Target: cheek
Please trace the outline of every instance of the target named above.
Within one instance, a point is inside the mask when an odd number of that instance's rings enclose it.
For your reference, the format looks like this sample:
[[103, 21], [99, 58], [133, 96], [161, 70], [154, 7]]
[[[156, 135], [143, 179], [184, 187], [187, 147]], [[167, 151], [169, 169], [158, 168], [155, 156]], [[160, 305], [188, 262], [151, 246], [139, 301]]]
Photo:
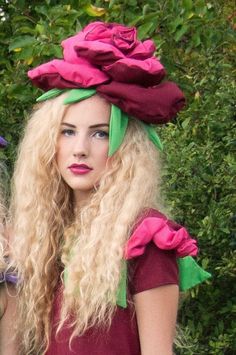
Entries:
[[58, 142], [56, 146], [56, 153], [55, 158], [56, 156], [56, 162], [59, 167], [63, 165], [65, 162], [69, 154], [70, 150], [70, 144], [67, 143], [70, 143], [62, 138], [64, 137], [61, 137], [58, 141]]
[[105, 167], [107, 163], [108, 159], [108, 145], [106, 146], [104, 146], [102, 150], [100, 152], [100, 156], [99, 160], [101, 164]]
[[61, 152], [59, 148], [57, 147], [56, 146], [56, 150], [55, 159], [58, 166], [60, 164], [61, 156]]
[[56, 153], [55, 157], [56, 163], [60, 171], [60, 168], [62, 168], [65, 162], [66, 158], [66, 154], [65, 149], [64, 151], [61, 147], [57, 147]]
[[58, 166], [61, 158], [61, 151], [62, 153], [61, 144], [62, 146], [61, 141], [62, 140], [58, 139], [55, 150], [56, 150], [55, 157], [55, 159]]

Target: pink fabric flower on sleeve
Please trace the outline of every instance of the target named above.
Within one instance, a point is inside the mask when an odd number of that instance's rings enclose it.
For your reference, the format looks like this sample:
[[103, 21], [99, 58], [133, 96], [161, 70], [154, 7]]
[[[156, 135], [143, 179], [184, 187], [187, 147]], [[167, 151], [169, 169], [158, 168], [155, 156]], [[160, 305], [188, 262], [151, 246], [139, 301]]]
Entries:
[[192, 239], [189, 234], [185, 228], [177, 225], [170, 221], [164, 216], [156, 211], [156, 216], [148, 216], [141, 221], [141, 222], [135, 229], [127, 243], [125, 249], [125, 259], [129, 259], [141, 255], [145, 252], [146, 247], [148, 243], [152, 242], [159, 248], [165, 250], [176, 250], [176, 256], [182, 258], [186, 256], [196, 256], [198, 252], [197, 244], [196, 240]]

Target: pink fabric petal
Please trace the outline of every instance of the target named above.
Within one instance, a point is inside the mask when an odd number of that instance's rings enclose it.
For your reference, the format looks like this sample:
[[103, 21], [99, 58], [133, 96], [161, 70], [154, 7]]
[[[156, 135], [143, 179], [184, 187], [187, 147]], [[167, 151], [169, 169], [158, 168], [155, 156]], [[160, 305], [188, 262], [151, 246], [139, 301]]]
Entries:
[[[101, 26], [101, 22], [97, 21], [96, 22], [88, 24], [83, 30], [79, 32], [75, 35], [68, 38], [62, 41], [61, 44], [64, 50], [63, 53], [64, 60], [73, 63], [77, 63], [78, 59], [78, 56], [74, 48], [77, 45], [82, 41], [87, 41], [86, 36], [88, 36], [90, 32], [99, 32], [99, 30], [98, 30]], [[99, 39], [95, 37], [96, 41], [97, 40]]]
[[76, 44], [74, 48], [77, 53], [78, 56], [85, 57], [93, 64], [98, 65], [108, 65], [112, 63], [117, 60], [121, 59], [125, 57], [123, 53], [120, 50], [113, 46], [109, 44], [98, 41], [94, 40], [96, 41], [81, 41], [80, 43]]
[[156, 49], [156, 47], [153, 41], [151, 40], [147, 40], [143, 42], [139, 42], [133, 50], [127, 56], [130, 58], [142, 60], [142, 59], [146, 59], [152, 57]]
[[[114, 28], [115, 24], [111, 23], [105, 23], [97, 21], [93, 23], [92, 23], [85, 27], [83, 31], [85, 35], [85, 40], [87, 41], [91, 41], [98, 40], [104, 43], [108, 43], [111, 44], [112, 42], [112, 29]], [[117, 25], [120, 26], [122, 25]]]
[[118, 25], [113, 28], [112, 32], [113, 36], [112, 37], [114, 45], [122, 50], [122, 51], [127, 52], [133, 49], [137, 44], [138, 43], [137, 38], [137, 31], [135, 27], [131, 27], [127, 28], [127, 27], [120, 25]]
[[85, 27], [83, 31], [85, 41], [93, 41], [97, 40], [103, 43], [109, 44], [121, 49], [121, 51], [127, 52], [133, 49], [139, 41], [137, 41], [137, 31], [135, 27], [127, 27], [123, 25], [115, 23], [103, 23], [97, 21]]
[[80, 64], [74, 64], [66, 62], [63, 60], [53, 60], [49, 62], [44, 64], [43, 64], [32, 70], [28, 72], [28, 75], [31, 80], [35, 80], [42, 75], [53, 74], [57, 73], [60, 76], [65, 80], [70, 82], [74, 84], [78, 87], [89, 87], [101, 84], [106, 82], [110, 79], [107, 75], [95, 67], [90, 66], [86, 63]]
[[84, 40], [84, 34], [82, 31], [77, 34], [77, 35], [70, 37], [62, 42], [61, 44], [63, 48], [63, 56], [65, 61], [72, 63], [77, 63], [82, 60], [83, 60], [87, 62], [89, 61], [84, 58], [78, 58], [78, 56], [74, 48], [77, 43]]
[[147, 217], [140, 223], [131, 236], [126, 245], [125, 252], [125, 258], [130, 259], [138, 256], [143, 254], [148, 243], [152, 241], [159, 248], [165, 250], [176, 250], [177, 257], [184, 257], [188, 255], [193, 256], [197, 256], [198, 249], [196, 244], [196, 240], [192, 239], [189, 235], [187, 231], [184, 227], [179, 228], [178, 230], [174, 230], [167, 219], [162, 217]]
[[165, 74], [165, 70], [162, 64], [157, 60], [153, 57], [154, 58], [149, 58], [145, 60], [138, 60], [130, 58], [126, 58], [119, 60], [115, 62], [110, 65], [103, 67], [103, 71], [113, 78], [115, 81], [135, 84], [139, 84], [145, 86], [153, 86], [159, 84], [162, 79], [164, 78]]
[[82, 29], [83, 30], [79, 32], [81, 33], [82, 32], [85, 39], [89, 34], [90, 34], [94, 36], [94, 38], [89, 39], [92, 40], [97, 39], [98, 33], [104, 31], [104, 28], [109, 27], [108, 25], [109, 25], [108, 23], [104, 23], [100, 21], [95, 21], [91, 23], [90, 23]]
[[64, 59], [65, 61], [69, 61], [73, 63], [76, 61], [77, 55], [75, 51], [74, 50], [74, 46], [80, 42], [86, 40], [86, 35], [87, 37], [89, 33], [93, 31], [96, 31], [96, 28], [100, 27], [101, 23], [102, 22], [97, 21], [92, 23], [88, 25], [82, 30], [75, 35], [68, 38], [62, 41], [61, 44], [64, 50]]

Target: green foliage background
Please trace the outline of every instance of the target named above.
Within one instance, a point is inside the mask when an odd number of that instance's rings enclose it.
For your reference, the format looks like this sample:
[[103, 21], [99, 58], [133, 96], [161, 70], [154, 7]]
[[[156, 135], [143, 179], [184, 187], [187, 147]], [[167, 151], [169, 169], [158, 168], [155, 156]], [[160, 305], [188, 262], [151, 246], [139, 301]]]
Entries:
[[201, 250], [200, 262], [213, 276], [211, 281], [195, 289], [185, 296], [179, 316], [179, 321], [185, 331], [189, 348], [176, 348], [176, 354], [220, 354], [231, 355], [236, 353], [236, 255], [235, 250], [236, 242], [235, 179], [236, 167], [235, 163], [236, 131], [234, 99], [235, 91], [235, 16], [234, 1], [174, 0], [147, 1], [129, 0], [99, 0], [92, 2], [80, 0], [59, 1], [55, 0], [37, 1], [14, 0], [10, 1], [0, 1], [0, 135], [4, 135], [10, 144], [0, 156], [5, 162], [11, 173], [16, 151], [16, 147], [29, 111], [39, 93], [28, 81], [26, 73], [30, 68], [61, 54], [60, 41], [73, 34], [86, 24], [98, 19], [138, 26], [140, 40], [151, 36], [157, 45], [157, 53], [169, 74], [169, 78], [175, 80], [185, 92], [188, 102], [187, 108], [181, 113], [176, 121], [159, 130], [164, 142], [166, 167], [163, 173], [167, 201], [176, 220], [187, 226], [193, 236], [197, 234]]

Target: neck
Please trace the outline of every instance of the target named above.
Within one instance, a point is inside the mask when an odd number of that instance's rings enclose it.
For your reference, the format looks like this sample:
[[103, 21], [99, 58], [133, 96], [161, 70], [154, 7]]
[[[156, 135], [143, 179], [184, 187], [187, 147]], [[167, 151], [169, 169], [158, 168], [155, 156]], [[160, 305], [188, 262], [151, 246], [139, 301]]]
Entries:
[[76, 191], [74, 192], [75, 206], [77, 210], [79, 210], [84, 207], [88, 203], [91, 198], [93, 191], [91, 190], [87, 191]]

